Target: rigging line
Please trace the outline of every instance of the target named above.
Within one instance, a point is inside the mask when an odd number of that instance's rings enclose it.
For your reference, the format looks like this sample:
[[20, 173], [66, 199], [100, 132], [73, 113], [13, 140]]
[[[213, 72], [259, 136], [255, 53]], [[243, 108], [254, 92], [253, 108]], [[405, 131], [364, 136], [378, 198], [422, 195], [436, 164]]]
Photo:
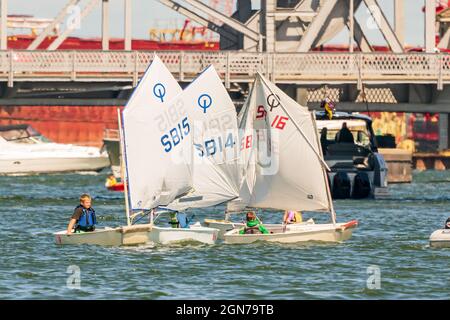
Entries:
[[361, 92], [363, 97], [363, 101], [365, 102], [367, 112], [369, 117], [370, 117], [370, 112], [367, 98], [366, 97], [365, 89], [363, 88], [365, 88], [364, 84], [362, 84], [362, 88]]
[[370, 117], [370, 112], [368, 103], [365, 91], [365, 86], [362, 80], [361, 63], [359, 63], [358, 66], [359, 79], [361, 80], [361, 92], [363, 97], [363, 101], [364, 101], [366, 105], [366, 109], [369, 117]]

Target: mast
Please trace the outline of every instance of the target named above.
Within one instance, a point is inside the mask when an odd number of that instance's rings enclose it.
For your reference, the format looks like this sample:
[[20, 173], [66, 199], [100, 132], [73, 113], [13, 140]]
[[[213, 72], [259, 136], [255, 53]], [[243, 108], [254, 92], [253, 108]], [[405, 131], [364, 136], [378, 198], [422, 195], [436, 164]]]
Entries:
[[[329, 204], [330, 214], [333, 224], [334, 226], [336, 223], [336, 214], [335, 212], [331, 194], [330, 187], [328, 181], [328, 175], [326, 169], [322, 166], [323, 176], [326, 186], [327, 196]], [[318, 135], [318, 133], [316, 123], [316, 117], [314, 112], [311, 112], [311, 116], [313, 120], [313, 124], [315, 133], [316, 140], [319, 147], [320, 154], [324, 155], [322, 150], [321, 145]]]
[[331, 171], [330, 170], [323, 157], [323, 153], [322, 152], [317, 130], [315, 118], [314, 114], [310, 114], [312, 122], [314, 136], [316, 140], [315, 142], [318, 146], [318, 152], [312, 143], [307, 137], [304, 133], [300, 126], [291, 115], [287, 109], [282, 103], [280, 98], [275, 94], [262, 76], [258, 73], [262, 82], [271, 93], [285, 114], [290, 118], [298, 132], [299, 132], [308, 145], [316, 155], [319, 161], [325, 185], [326, 195], [327, 200], [328, 204], [327, 208], [330, 212], [331, 218], [334, 225], [336, 223], [336, 219], [330, 190], [327, 178], [327, 171]]
[[125, 154], [124, 141], [123, 126], [121, 114], [119, 107], [117, 110], [118, 116], [119, 136], [120, 144], [120, 148], [121, 158], [120, 156], [121, 165], [122, 181], [124, 185], [125, 203], [126, 214], [127, 220], [127, 225], [129, 226], [131, 225], [130, 214], [129, 200], [128, 185], [128, 180], [126, 167]]

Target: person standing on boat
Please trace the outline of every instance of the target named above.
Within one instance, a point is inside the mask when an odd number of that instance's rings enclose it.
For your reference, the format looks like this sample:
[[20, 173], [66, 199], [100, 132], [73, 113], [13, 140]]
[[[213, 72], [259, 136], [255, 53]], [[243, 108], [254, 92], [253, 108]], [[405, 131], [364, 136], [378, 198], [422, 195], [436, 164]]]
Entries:
[[343, 122], [342, 126], [338, 133], [336, 135], [335, 139], [337, 143], [354, 143], [354, 139], [352, 134], [350, 130], [348, 129], [347, 124], [346, 122]]
[[303, 222], [302, 215], [299, 211], [286, 210], [283, 217], [283, 224], [288, 224], [301, 223]]
[[258, 234], [260, 233], [265, 234], [269, 234], [269, 232], [263, 225], [259, 219], [257, 219], [256, 215], [253, 211], [249, 211], [246, 216], [246, 221], [247, 219], [246, 226], [238, 233], [243, 234]]
[[80, 197], [80, 204], [75, 209], [68, 226], [67, 231], [67, 235], [71, 234], [73, 229], [77, 232], [82, 231], [87, 232], [95, 230], [96, 221], [95, 210], [91, 207], [92, 201], [92, 197], [88, 194], [82, 194]]
[[328, 131], [327, 127], [323, 127], [325, 128], [322, 128], [320, 137], [320, 141], [323, 155], [325, 156], [327, 153], [327, 148], [329, 143], [328, 142], [327, 137]]

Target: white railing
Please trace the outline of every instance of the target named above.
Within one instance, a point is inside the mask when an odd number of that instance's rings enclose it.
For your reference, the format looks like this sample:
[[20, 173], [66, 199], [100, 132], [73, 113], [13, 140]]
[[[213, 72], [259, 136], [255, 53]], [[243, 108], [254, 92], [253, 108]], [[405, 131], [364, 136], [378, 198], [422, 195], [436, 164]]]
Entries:
[[[159, 51], [158, 55], [166, 64], [172, 73], [181, 81], [190, 81], [207, 66], [213, 64], [228, 86], [233, 82], [251, 82], [256, 71], [276, 82], [305, 84], [316, 83], [356, 83], [360, 86], [364, 83], [434, 83], [441, 89], [443, 84], [450, 83], [450, 55], [444, 54], [410, 53], [401, 54], [387, 53], [342, 53], [338, 52], [326, 53], [322, 52], [300, 53], [278, 53], [272, 54], [223, 51], [219, 52]], [[11, 87], [14, 81], [131, 81], [135, 84], [153, 58], [155, 52], [135, 51], [0, 51], [0, 80], [7, 81]]]

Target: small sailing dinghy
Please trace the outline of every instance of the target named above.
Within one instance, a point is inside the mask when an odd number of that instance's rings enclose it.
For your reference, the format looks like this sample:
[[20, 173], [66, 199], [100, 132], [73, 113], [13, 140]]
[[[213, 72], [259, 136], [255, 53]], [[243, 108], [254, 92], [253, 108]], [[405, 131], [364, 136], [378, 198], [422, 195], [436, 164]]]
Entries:
[[78, 245], [83, 244], [107, 246], [137, 245], [148, 243], [148, 232], [152, 227], [148, 224], [144, 225], [126, 226], [113, 228], [107, 227], [90, 232], [74, 233], [67, 235], [66, 230], [54, 233], [56, 244], [65, 245]]
[[[163, 102], [174, 97], [181, 92], [181, 88], [159, 58], [155, 56], [128, 102], [124, 113], [127, 117], [122, 121], [119, 110], [119, 130], [121, 154], [124, 154], [124, 141], [123, 122], [132, 124], [135, 130], [127, 130], [127, 151], [130, 155], [132, 164], [126, 167], [123, 159], [121, 163], [123, 182], [129, 172], [134, 178], [136, 174], [141, 177], [143, 185], [139, 185], [136, 189], [144, 193], [151, 193], [156, 184], [151, 184], [153, 178], [159, 181], [164, 173], [164, 169], [159, 175], [147, 169], [149, 159], [158, 166], [158, 157], [152, 159], [152, 153], [148, 147], [145, 137], [154, 133], [149, 126], [148, 119], [152, 119], [153, 114], [150, 110], [154, 107], [163, 106]], [[126, 182], [123, 186], [125, 193], [125, 202], [127, 222], [127, 226], [112, 228], [108, 227], [90, 232], [74, 233], [67, 235], [65, 230], [54, 234], [56, 244], [89, 244], [110, 246], [131, 245], [145, 244], [149, 241], [149, 233], [154, 225], [150, 223], [145, 224], [131, 225], [134, 216], [130, 215], [127, 186]], [[181, 185], [182, 192], [190, 190], [190, 184], [187, 182]], [[183, 177], [180, 175], [178, 181], [189, 181], [190, 176]], [[163, 158], [159, 163], [164, 162]]]
[[262, 241], [286, 243], [308, 242], [312, 241], [329, 242], [341, 242], [347, 240], [351, 237], [353, 229], [357, 226], [357, 221], [354, 220], [347, 223], [313, 224], [308, 224], [296, 226], [293, 228], [284, 228], [280, 225], [276, 226], [266, 226], [267, 230], [271, 233], [267, 234], [240, 234], [240, 229], [234, 229], [225, 233], [224, 238], [225, 242], [229, 244], [237, 244], [252, 243], [258, 241]]
[[[123, 117], [125, 171], [125, 191], [130, 204], [131, 218], [156, 210], [165, 213], [174, 211], [179, 212], [189, 209], [211, 207], [238, 197], [239, 193], [239, 180], [238, 161], [236, 141], [237, 137], [237, 125], [235, 108], [214, 67], [210, 66], [201, 73], [185, 90], [172, 99], [163, 99], [151, 105], [141, 103], [132, 97], [124, 110]], [[155, 225], [159, 217], [153, 219], [150, 213], [152, 227], [148, 235], [150, 241], [162, 244], [184, 241], [196, 241], [209, 244], [216, 242], [218, 229], [195, 225], [189, 225], [184, 228], [174, 228]], [[135, 94], [139, 93], [161, 97], [165, 91], [158, 83], [160, 77], [152, 77], [141, 92], [139, 87], [135, 90]], [[167, 71], [163, 76], [174, 80], [171, 74]]]
[[241, 157], [243, 181], [241, 185], [239, 198], [228, 203], [227, 212], [242, 211], [246, 208], [251, 208], [323, 212], [329, 212], [331, 219], [331, 223], [319, 224], [314, 223], [284, 226], [268, 226], [269, 234], [241, 234], [237, 227], [223, 234], [225, 243], [251, 243], [259, 240], [286, 243], [313, 241], [340, 242], [349, 239], [357, 224], [355, 220], [345, 223], [337, 223], [326, 172], [328, 168], [323, 158], [313, 113], [293, 100], [281, 90], [258, 73], [250, 94], [238, 117], [241, 136]]

